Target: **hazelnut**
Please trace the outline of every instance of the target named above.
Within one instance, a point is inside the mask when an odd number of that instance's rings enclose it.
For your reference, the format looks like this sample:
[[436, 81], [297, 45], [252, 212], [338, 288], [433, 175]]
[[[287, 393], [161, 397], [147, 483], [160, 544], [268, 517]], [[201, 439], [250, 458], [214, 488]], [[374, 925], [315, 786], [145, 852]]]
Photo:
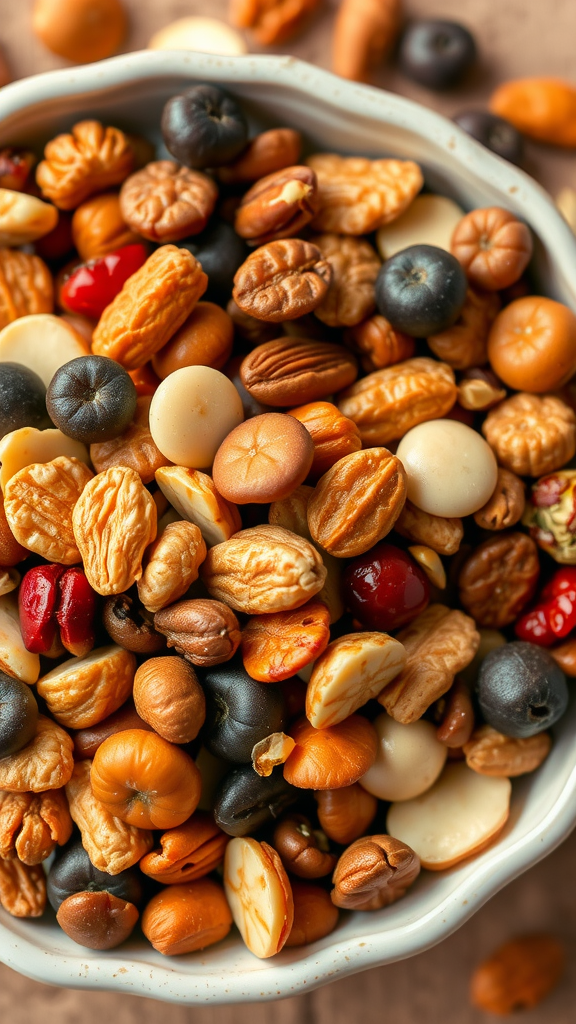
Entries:
[[318, 819], [325, 834], [331, 839], [341, 845], [347, 845], [364, 834], [374, 820], [378, 806], [378, 800], [357, 783], [340, 789], [319, 791], [314, 794], [317, 805]]
[[92, 759], [97, 749], [104, 740], [115, 733], [124, 731], [128, 729], [151, 729], [149, 725], [140, 718], [131, 699], [123, 705], [123, 706], [96, 725], [72, 732], [74, 744], [74, 755], [75, 761]]
[[286, 942], [286, 947], [298, 947], [314, 942], [324, 937], [334, 930], [338, 921], [338, 910], [332, 902], [329, 893], [319, 886], [292, 880], [291, 885], [294, 904], [294, 919], [291, 931]]
[[196, 599], [178, 602], [156, 613], [154, 620], [155, 628], [166, 636], [169, 647], [173, 647], [189, 661], [203, 667], [209, 667], [230, 660], [240, 644], [241, 634], [238, 619], [232, 610], [223, 602], [207, 599]]
[[134, 679], [134, 701], [137, 713], [162, 737], [172, 743], [181, 744], [190, 742], [196, 738], [204, 722], [206, 710], [204, 693], [190, 664], [178, 656], [150, 658], [137, 669]]
[[105, 603], [102, 617], [104, 626], [112, 640], [120, 646], [137, 654], [148, 655], [154, 654], [165, 648], [166, 643], [163, 637], [157, 632], [146, 616], [146, 612], [136, 606], [134, 600], [126, 594], [120, 594], [108, 598]]
[[365, 774], [375, 761], [377, 752], [377, 736], [374, 728], [368, 720], [355, 714], [333, 726], [317, 730], [305, 719], [300, 719], [291, 727], [291, 734], [296, 744], [284, 766], [284, 777], [287, 782], [298, 788], [318, 790], [346, 787], [356, 782]]
[[377, 910], [394, 902], [403, 896], [420, 873], [420, 860], [412, 849], [404, 843], [388, 835], [375, 835], [358, 839], [340, 857], [333, 876], [334, 888], [330, 896], [334, 904], [344, 909], [367, 910]]
[[273, 838], [273, 844], [287, 870], [293, 874], [306, 879], [320, 878], [328, 874], [334, 869], [336, 858], [329, 850], [326, 838], [323, 834], [314, 831], [309, 820], [303, 815], [294, 813], [287, 816], [276, 826]]
[[65, 933], [77, 943], [90, 949], [103, 950], [115, 948], [129, 937], [139, 917], [138, 909], [132, 904], [105, 891], [86, 891], [71, 895], [61, 903], [56, 916], [58, 923]]

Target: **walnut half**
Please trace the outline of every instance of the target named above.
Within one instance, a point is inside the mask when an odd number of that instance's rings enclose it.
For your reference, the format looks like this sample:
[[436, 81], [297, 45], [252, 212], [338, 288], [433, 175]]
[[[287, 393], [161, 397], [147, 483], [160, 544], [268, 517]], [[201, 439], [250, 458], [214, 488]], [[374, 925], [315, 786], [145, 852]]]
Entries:
[[16, 857], [24, 864], [31, 866], [41, 863], [51, 854], [57, 845], [63, 846], [71, 836], [73, 826], [64, 792], [60, 789], [39, 794], [0, 791], [0, 858], [8, 859]]
[[46, 878], [41, 865], [30, 867], [20, 862], [16, 857], [10, 860], [0, 859], [0, 904], [12, 916], [20, 918], [38, 917], [43, 914], [46, 903]]

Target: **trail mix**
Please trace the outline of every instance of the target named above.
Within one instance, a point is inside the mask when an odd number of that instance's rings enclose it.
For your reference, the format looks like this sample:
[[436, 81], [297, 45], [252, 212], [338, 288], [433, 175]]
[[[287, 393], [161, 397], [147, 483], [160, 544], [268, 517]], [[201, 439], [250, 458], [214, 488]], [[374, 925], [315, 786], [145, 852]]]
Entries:
[[341, 911], [382, 909], [405, 895], [423, 870], [442, 871], [485, 849], [507, 826], [513, 778], [538, 769], [552, 748], [551, 728], [568, 707], [567, 676], [576, 676], [576, 392], [576, 315], [559, 302], [531, 294], [526, 273], [534, 245], [530, 229], [504, 208], [464, 211], [446, 197], [424, 192], [422, 169], [412, 161], [314, 153], [303, 159], [300, 133], [280, 126], [251, 138], [236, 99], [211, 85], [197, 85], [168, 100], [161, 119], [168, 158], [157, 159], [148, 141], [94, 121], [82, 121], [47, 144], [42, 161], [18, 149], [2, 153], [0, 194], [0, 903], [13, 916], [39, 917], [49, 900], [66, 935], [92, 949], [110, 949], [127, 939], [138, 922], [153, 947], [168, 956], [192, 952], [224, 939], [234, 922], [249, 949], [260, 958], [322, 938], [336, 927]]

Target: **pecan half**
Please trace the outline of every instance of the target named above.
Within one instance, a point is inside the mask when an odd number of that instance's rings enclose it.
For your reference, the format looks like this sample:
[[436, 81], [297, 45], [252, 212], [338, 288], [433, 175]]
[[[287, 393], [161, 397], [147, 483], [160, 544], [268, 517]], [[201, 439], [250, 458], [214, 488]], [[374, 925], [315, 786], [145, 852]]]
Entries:
[[521, 520], [525, 507], [525, 487], [523, 481], [513, 473], [499, 466], [496, 489], [486, 504], [474, 514], [474, 519], [478, 526], [484, 529], [497, 531], [513, 526]]
[[254, 245], [261, 245], [279, 239], [283, 239], [295, 236], [313, 217], [317, 207], [317, 185], [315, 172], [305, 166], [291, 166], [266, 176], [256, 182], [244, 196], [236, 212], [235, 221], [235, 229], [238, 235]]
[[420, 860], [414, 851], [404, 843], [388, 835], [374, 835], [361, 838], [352, 843], [339, 859], [333, 877], [334, 888], [331, 893], [332, 902], [337, 906], [345, 909], [366, 910], [376, 910], [389, 905], [403, 896], [420, 873]]
[[215, 205], [218, 195], [217, 187], [211, 178], [199, 171], [190, 169], [170, 160], [162, 160], [149, 163], [142, 169], [133, 174], [124, 182], [120, 194], [120, 207], [125, 223], [136, 233], [154, 242], [174, 242], [200, 232], [206, 225]]
[[526, 738], [513, 738], [504, 735], [488, 725], [484, 725], [475, 731], [463, 748], [468, 767], [480, 774], [496, 776], [514, 777], [534, 771], [543, 763], [551, 748], [551, 736], [545, 732]]
[[566, 403], [554, 396], [516, 393], [489, 412], [482, 426], [482, 431], [501, 464], [509, 470], [519, 475], [541, 476], [560, 468], [573, 457], [576, 450], [576, 416]]
[[0, 248], [0, 329], [22, 316], [43, 313], [52, 313], [54, 306], [54, 292], [52, 276], [47, 266], [40, 257], [7, 248]]
[[414, 162], [389, 159], [371, 160], [361, 157], [343, 157], [335, 154], [324, 153], [311, 156], [306, 162], [317, 173], [319, 193], [319, 210], [312, 223], [315, 230], [350, 235], [368, 234], [397, 218], [410, 204], [423, 186], [423, 177], [420, 167]]
[[331, 268], [317, 247], [299, 239], [287, 239], [269, 243], [259, 248], [241, 265], [234, 278], [233, 298], [242, 311], [258, 319], [275, 323], [298, 318], [314, 310], [324, 300], [331, 278]]
[[62, 210], [70, 210], [78, 206], [89, 196], [122, 182], [133, 170], [135, 159], [133, 149], [127, 136], [117, 128], [105, 127], [97, 121], [85, 120], [73, 126], [71, 134], [62, 134], [51, 140], [45, 148], [44, 159], [37, 168], [36, 179], [44, 195]]
[[198, 578], [200, 566], [207, 554], [207, 548], [197, 525], [185, 521], [180, 521], [169, 524], [147, 552], [147, 560], [142, 577], [138, 582], [138, 595], [145, 608], [152, 612], [157, 612], [176, 601], [186, 592], [191, 584]]
[[21, 750], [0, 760], [0, 790], [16, 793], [34, 792], [39, 793], [60, 788], [68, 783], [73, 770], [73, 741], [67, 732], [51, 719], [39, 715], [36, 736]]
[[38, 917], [43, 914], [46, 903], [46, 877], [41, 866], [28, 866], [22, 863], [16, 857], [8, 860], [0, 859], [0, 903], [5, 910], [14, 917], [23, 918]]
[[38, 794], [0, 791], [0, 858], [9, 858], [18, 857], [21, 862], [30, 866], [42, 863], [53, 851], [57, 845], [63, 846], [70, 838], [73, 826], [63, 788]]
[[257, 346], [242, 362], [240, 372], [242, 383], [251, 396], [267, 406], [292, 406], [320, 399], [351, 384], [357, 377], [357, 365], [354, 356], [342, 346], [326, 342], [294, 337], [283, 337]]
[[168, 647], [172, 647], [194, 665], [208, 667], [222, 663], [231, 659], [239, 646], [241, 638], [239, 622], [233, 611], [223, 602], [216, 600], [194, 599], [176, 603], [156, 613], [154, 617], [154, 623], [156, 630], [166, 636]]
[[419, 509], [407, 500], [401, 511], [394, 528], [402, 536], [414, 542], [425, 544], [441, 555], [454, 555], [459, 549], [464, 533], [463, 524], [461, 518], [446, 518], [427, 513]]
[[376, 305], [374, 286], [381, 264], [380, 259], [371, 245], [363, 239], [327, 233], [313, 237], [311, 240], [319, 249], [332, 268], [332, 279], [326, 296], [321, 304], [315, 309], [315, 315], [323, 322], [331, 327], [350, 327], [358, 324], [372, 313]]
[[466, 561], [460, 572], [458, 583], [461, 603], [480, 626], [499, 629], [513, 622], [534, 594], [539, 573], [539, 563], [537, 547], [533, 540], [524, 533], [510, 532], [489, 539], [478, 546]]

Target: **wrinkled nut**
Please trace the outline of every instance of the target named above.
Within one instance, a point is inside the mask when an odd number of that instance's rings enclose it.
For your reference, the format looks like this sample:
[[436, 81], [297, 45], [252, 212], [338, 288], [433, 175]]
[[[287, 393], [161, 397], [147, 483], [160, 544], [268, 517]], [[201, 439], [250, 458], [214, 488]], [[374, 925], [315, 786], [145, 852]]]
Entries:
[[252, 678], [265, 683], [277, 682], [291, 677], [322, 654], [330, 640], [330, 612], [325, 604], [316, 597], [297, 610], [252, 616], [242, 632], [242, 656], [245, 669]]
[[170, 503], [184, 519], [198, 526], [208, 548], [228, 540], [243, 527], [237, 507], [226, 500], [218, 493], [210, 476], [197, 470], [175, 466], [160, 468], [156, 473], [156, 480], [162, 492]]
[[146, 547], [155, 539], [157, 526], [156, 505], [135, 470], [123, 467], [114, 467], [94, 477], [84, 489], [74, 508], [72, 519], [75, 538], [89, 583], [96, 592], [104, 596], [122, 593], [142, 576], [142, 560]]
[[357, 365], [354, 356], [341, 345], [295, 337], [284, 337], [258, 345], [241, 363], [240, 375], [242, 383], [251, 396], [267, 406], [292, 406], [302, 402], [312, 402], [350, 385], [357, 378]]
[[210, 549], [201, 569], [201, 576], [211, 596], [226, 603], [235, 610], [250, 614], [288, 610], [300, 607], [321, 590], [325, 582], [327, 573], [320, 555], [309, 542], [282, 528], [264, 525], [240, 531], [227, 541]]
[[280, 44], [288, 40], [301, 29], [310, 15], [320, 6], [321, 0], [261, 0], [231, 0], [230, 19], [238, 27], [251, 29], [258, 42], [264, 46]]
[[58, 220], [58, 210], [53, 206], [43, 202], [34, 196], [24, 193], [0, 187], [0, 246], [15, 246], [24, 245], [42, 237], [55, 228]]
[[85, 120], [73, 126], [71, 134], [62, 134], [51, 140], [46, 146], [43, 160], [36, 170], [36, 180], [44, 195], [62, 210], [75, 209], [92, 194], [104, 191], [114, 185], [120, 184], [133, 171], [135, 156], [128, 137], [117, 128], [105, 127], [97, 121]]
[[94, 867], [111, 875], [115, 875], [137, 863], [153, 846], [153, 836], [150, 831], [127, 824], [111, 814], [93, 795], [90, 778], [92, 761], [85, 760], [75, 764], [72, 776], [66, 787], [71, 817], [80, 830], [82, 843]]
[[408, 548], [409, 553], [423, 570], [432, 584], [439, 589], [445, 589], [447, 582], [445, 570], [437, 552], [426, 546], [422, 545], [415, 545]]
[[210, 879], [203, 878], [186, 884], [173, 885], [154, 895], [144, 910], [141, 923], [143, 933], [154, 948], [164, 955], [173, 956], [201, 950], [225, 938], [232, 924], [232, 916], [222, 886]]
[[345, 456], [360, 450], [362, 443], [356, 426], [353, 421], [344, 416], [332, 402], [318, 401], [303, 405], [291, 410], [289, 414], [299, 420], [310, 434], [314, 445], [314, 454], [312, 466], [309, 475], [310, 479], [317, 480], [337, 462]]
[[295, 742], [291, 737], [282, 732], [277, 732], [271, 734], [255, 745], [252, 751], [252, 767], [259, 776], [267, 778], [271, 776], [274, 768], [284, 763], [294, 748]]
[[443, 331], [431, 336], [427, 340], [428, 346], [436, 356], [454, 369], [463, 370], [484, 365], [488, 360], [487, 344], [489, 331], [501, 307], [501, 300], [495, 292], [482, 292], [469, 287], [466, 294], [465, 302], [458, 319], [455, 324]]
[[27, 550], [20, 544], [16, 540], [7, 522], [4, 506], [4, 498], [0, 493], [0, 565], [4, 567], [12, 567], [27, 557]]
[[334, 234], [315, 235], [311, 240], [319, 249], [332, 268], [332, 277], [328, 291], [323, 301], [315, 310], [315, 314], [322, 322], [331, 327], [349, 327], [360, 324], [374, 311], [376, 304], [374, 286], [381, 264], [379, 256], [367, 241], [353, 237]]
[[449, 690], [456, 674], [466, 667], [472, 660], [480, 642], [480, 636], [472, 619], [457, 610], [452, 610], [441, 604], [432, 604], [419, 615], [412, 623], [397, 634], [397, 641], [404, 646], [406, 653], [406, 666], [377, 698], [391, 717], [403, 724], [408, 724], [420, 718], [431, 704]]
[[195, 739], [204, 723], [206, 711], [205, 697], [192, 666], [178, 656], [152, 658], [140, 665], [135, 674], [133, 696], [137, 714], [163, 738], [171, 743], [184, 744]]
[[261, 245], [280, 239], [284, 239], [295, 236], [313, 217], [317, 207], [317, 185], [315, 172], [305, 166], [292, 166], [273, 173], [257, 181], [245, 195], [236, 211], [234, 227], [238, 235], [254, 245]]
[[479, 626], [499, 629], [513, 622], [534, 594], [540, 569], [537, 546], [527, 534], [511, 532], [490, 538], [475, 549], [463, 565], [458, 580], [460, 601]]
[[41, 258], [37, 256], [6, 248], [0, 248], [0, 330], [22, 316], [37, 314], [52, 314], [54, 306], [54, 292], [51, 272]]
[[395, 40], [402, 22], [401, 5], [400, 0], [346, 0], [339, 7], [335, 23], [332, 45], [332, 68], [335, 73], [347, 79], [360, 82], [368, 82], [372, 70], [380, 66]]
[[279, 855], [286, 870], [300, 878], [313, 879], [326, 876], [333, 871], [337, 859], [335, 855], [329, 852], [326, 837], [314, 831], [310, 822], [304, 815], [294, 813], [286, 816], [276, 825], [273, 836], [273, 845]]
[[342, 845], [348, 845], [366, 832], [376, 815], [378, 803], [376, 798], [357, 783], [350, 786], [334, 790], [320, 791], [314, 794], [319, 822], [324, 833], [332, 840]]
[[39, 714], [36, 735], [26, 746], [17, 752], [0, 759], [0, 790], [16, 793], [32, 792], [37, 793], [59, 789], [66, 785], [71, 777], [74, 766], [72, 754], [74, 744], [68, 733], [52, 720]]
[[90, 457], [96, 471], [100, 473], [116, 466], [124, 466], [136, 471], [145, 485], [154, 480], [156, 470], [170, 464], [157, 447], [152, 437], [149, 427], [149, 415], [151, 395], [137, 397], [136, 411], [133, 422], [123, 433], [109, 441], [90, 444]]
[[295, 319], [313, 311], [324, 300], [331, 278], [331, 268], [317, 247], [308, 242], [292, 238], [271, 242], [255, 250], [241, 266], [234, 277], [233, 299], [241, 310], [257, 319], [275, 323]]
[[389, 905], [402, 897], [420, 874], [420, 860], [414, 851], [404, 843], [388, 835], [375, 835], [358, 839], [343, 853], [338, 862], [333, 877], [334, 888], [331, 893], [332, 902], [341, 909], [376, 910]]
[[459, 261], [473, 285], [479, 288], [492, 291], [508, 288], [519, 279], [527, 266], [532, 254], [533, 244], [530, 229], [514, 217], [510, 212], [499, 207], [491, 207], [474, 210], [464, 216], [457, 226], [452, 237], [451, 252]]
[[38, 794], [28, 793], [13, 793], [0, 791], [0, 858], [9, 859], [17, 857], [21, 862], [29, 866], [33, 866], [42, 862], [51, 854], [57, 845], [61, 846], [68, 842], [72, 833], [72, 823], [63, 789]]
[[103, 625], [114, 642], [120, 646], [137, 654], [148, 655], [154, 654], [161, 650], [165, 647], [165, 639], [154, 630], [153, 626], [136, 607], [132, 598], [125, 594], [121, 594], [108, 598], [104, 605], [102, 616]]
[[137, 585], [139, 598], [146, 609], [154, 613], [178, 600], [198, 577], [200, 566], [208, 553], [199, 528], [194, 524], [183, 521], [168, 524], [160, 537], [156, 540], [147, 553], [147, 559], [143, 574]]
[[564, 972], [566, 956], [564, 947], [557, 939], [549, 935], [541, 934], [515, 938], [500, 947], [493, 955], [478, 966], [472, 976], [470, 986], [470, 997], [473, 1004], [480, 1009], [493, 1014], [506, 1015], [522, 1010], [528, 1010], [538, 1005], [558, 983]]
[[0, 858], [0, 904], [5, 911], [15, 917], [22, 918], [39, 917], [43, 914], [46, 903], [46, 877], [42, 866], [28, 866], [22, 863], [16, 858], [6, 860]]
[[215, 869], [222, 862], [229, 837], [218, 828], [210, 814], [195, 812], [193, 816], [182, 825], [163, 833], [159, 838], [160, 848], [150, 851], [140, 862], [139, 867], [147, 876], [164, 885], [171, 885], [190, 882], [202, 877]]
[[241, 637], [240, 625], [234, 613], [226, 604], [219, 600], [195, 599], [179, 602], [156, 613], [154, 617], [155, 630], [166, 636], [168, 647], [172, 647], [193, 664], [203, 667], [208, 667], [226, 662], [231, 659], [240, 645]]
[[308, 524], [313, 540], [331, 554], [339, 558], [355, 557], [367, 551], [390, 532], [400, 513], [406, 499], [406, 475], [401, 462], [385, 448], [376, 447], [353, 453], [339, 460], [320, 480], [310, 498], [308, 509]]
[[120, 193], [120, 208], [124, 221], [132, 231], [154, 242], [175, 242], [199, 233], [206, 225], [215, 205], [218, 195], [217, 187], [211, 178], [199, 171], [188, 169], [169, 159], [149, 163], [142, 169], [133, 174], [123, 183]]
[[38, 693], [45, 701], [49, 711], [60, 724], [67, 728], [86, 728], [97, 724], [119, 708], [130, 696], [136, 668], [136, 657], [130, 652], [118, 646], [106, 646], [93, 651], [84, 657], [68, 659], [39, 680], [37, 685]]
[[206, 289], [208, 280], [200, 264], [188, 250], [171, 245], [162, 245], [151, 255], [143, 266], [131, 276], [111, 303], [107, 306], [94, 331], [92, 349], [95, 354], [107, 356], [114, 359], [130, 370], [141, 367], [170, 340], [172, 336], [183, 324]]
[[92, 480], [93, 474], [85, 464], [74, 458], [60, 456], [50, 462], [32, 464], [14, 474], [4, 488], [4, 507], [7, 520], [14, 537], [23, 546], [50, 561], [70, 566], [81, 561], [81, 555], [73, 532], [72, 517], [74, 508], [88, 482]]
[[385, 159], [371, 160], [360, 157], [342, 157], [336, 154], [322, 153], [310, 156], [306, 162], [316, 172], [319, 192], [319, 210], [311, 224], [316, 230], [346, 235], [359, 235], [368, 234], [397, 218], [408, 207], [423, 186], [423, 174], [415, 162]]
[[237, 184], [255, 182], [266, 176], [298, 163], [302, 147], [302, 139], [300, 133], [290, 128], [276, 128], [261, 133], [251, 140], [241, 154], [232, 163], [217, 169], [217, 178], [225, 184]]
[[387, 319], [378, 313], [366, 320], [348, 329], [344, 335], [345, 342], [352, 350], [360, 355], [362, 365], [364, 370], [368, 373], [412, 358], [415, 353], [415, 344], [414, 339], [394, 329]]
[[508, 737], [487, 725], [483, 725], [473, 733], [468, 742], [463, 745], [467, 766], [481, 775], [514, 777], [534, 771], [543, 763], [551, 749], [551, 736], [545, 732], [523, 739]]
[[294, 906], [294, 918], [291, 931], [286, 942], [286, 948], [303, 946], [315, 942], [329, 934], [333, 931], [337, 924], [339, 915], [338, 910], [332, 902], [328, 893], [321, 886], [293, 880], [291, 884]]
[[482, 432], [493, 449], [500, 463], [507, 469], [519, 475], [541, 476], [560, 468], [571, 459], [576, 451], [576, 417], [572, 409], [560, 399], [551, 395], [542, 396], [523, 393], [518, 393], [507, 399], [494, 409], [489, 412], [482, 426]]
[[474, 519], [478, 526], [484, 529], [498, 531], [516, 525], [522, 518], [525, 507], [525, 484], [516, 475], [508, 470], [499, 467], [497, 483], [494, 493], [486, 504], [474, 514]]
[[283, 769], [284, 778], [290, 784], [300, 789], [329, 790], [351, 786], [365, 774], [375, 761], [377, 750], [377, 736], [373, 725], [360, 715], [353, 715], [335, 725], [321, 730], [314, 728], [306, 718], [300, 719], [292, 726], [290, 733], [296, 744]]
[[254, 838], [232, 838], [226, 849], [224, 868], [224, 885], [227, 899], [233, 919], [250, 951], [260, 958], [267, 958], [274, 955], [282, 949], [292, 928], [294, 908], [290, 884], [280, 858], [275, 850], [265, 842], [259, 844]]
[[479, 411], [485, 411], [493, 407], [506, 398], [507, 393], [494, 374], [487, 370], [470, 369], [458, 385], [458, 404], [463, 408], [474, 412]]
[[83, 261], [95, 259], [139, 241], [139, 237], [127, 224], [122, 216], [119, 197], [115, 192], [101, 194], [88, 199], [76, 209], [72, 218], [72, 234], [74, 245]]
[[419, 509], [407, 499], [394, 526], [396, 532], [412, 541], [426, 545], [441, 555], [453, 555], [458, 551], [462, 540], [464, 531], [461, 518], [446, 518], [427, 513]]
[[310, 723], [317, 729], [326, 729], [346, 719], [369, 700], [375, 698], [404, 668], [406, 661], [406, 653], [401, 643], [384, 633], [376, 632], [365, 632], [347, 635], [334, 640], [315, 662], [306, 695], [306, 715]]
[[105, 891], [84, 891], [70, 896], [61, 903], [56, 915], [58, 923], [64, 932], [77, 943], [90, 949], [103, 950], [115, 948], [129, 937], [139, 917], [139, 912], [134, 905]]
[[[456, 679], [447, 695], [438, 702], [441, 707], [442, 720], [436, 732], [436, 739], [451, 749], [460, 749], [468, 742], [474, 728], [474, 711], [470, 689], [466, 682], [460, 678]], [[477, 653], [481, 652], [479, 647]]]
[[425, 357], [411, 359], [375, 372], [358, 381], [340, 396], [338, 404], [341, 412], [356, 423], [363, 442], [367, 447], [374, 445], [385, 445], [391, 441], [403, 437], [411, 428], [424, 421], [445, 417], [456, 401], [457, 389], [452, 369], [447, 365]]
[[20, 624], [18, 602], [15, 592], [11, 592], [0, 597], [0, 671], [29, 684], [35, 683], [38, 678], [40, 670], [40, 662], [39, 655], [28, 652], [24, 645]]

